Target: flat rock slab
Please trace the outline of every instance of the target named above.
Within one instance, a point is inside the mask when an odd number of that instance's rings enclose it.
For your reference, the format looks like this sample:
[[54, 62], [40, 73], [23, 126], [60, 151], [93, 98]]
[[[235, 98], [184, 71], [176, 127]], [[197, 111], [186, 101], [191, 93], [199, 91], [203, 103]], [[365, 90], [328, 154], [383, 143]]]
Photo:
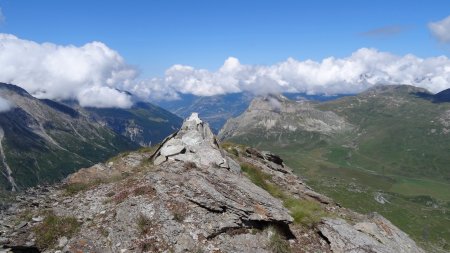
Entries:
[[161, 151], [161, 155], [166, 157], [176, 155], [181, 153], [186, 149], [185, 146], [181, 145], [167, 145], [162, 147], [160, 153]]
[[424, 253], [424, 251], [417, 246], [414, 241], [409, 238], [406, 234], [397, 228], [384, 218], [381, 216], [377, 215], [364, 222], [362, 222], [352, 225], [341, 219], [324, 219], [321, 225], [319, 225], [319, 230], [330, 243], [331, 249], [334, 252], [341, 252], [358, 253], [363, 252], [386, 253]]

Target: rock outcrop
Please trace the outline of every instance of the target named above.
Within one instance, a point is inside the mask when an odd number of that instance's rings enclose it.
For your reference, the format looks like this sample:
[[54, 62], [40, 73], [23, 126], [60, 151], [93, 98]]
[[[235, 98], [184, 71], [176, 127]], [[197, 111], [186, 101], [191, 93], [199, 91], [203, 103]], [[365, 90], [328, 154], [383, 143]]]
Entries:
[[410, 239], [407, 235], [396, 227], [382, 216], [376, 214], [372, 214], [365, 220], [352, 225], [341, 219], [324, 219], [322, 223], [318, 226], [321, 234], [328, 239], [332, 252], [347, 252], [351, 253], [364, 252], [384, 252], [413, 253], [420, 253], [424, 251], [417, 247], [414, 241]]
[[[65, 186], [58, 186], [33, 189], [23, 195], [17, 195], [17, 202], [0, 212], [0, 242], [6, 250], [20, 247], [47, 252], [58, 250], [65, 252], [269, 252], [406, 252], [401, 250], [409, 249], [413, 252], [422, 252], [409, 237], [382, 217], [368, 217], [340, 207], [327, 197], [315, 192], [310, 188], [284, 164], [282, 159], [274, 154], [240, 146], [231, 146], [223, 150], [206, 124], [195, 113], [184, 122], [180, 130], [166, 139], [153, 153], [140, 151], [120, 156], [106, 163], [79, 171], [68, 178]], [[63, 230], [43, 245], [40, 231], [51, 225], [47, 218], [50, 213], [54, 219], [70, 219], [76, 228]], [[315, 206], [323, 219], [307, 224], [297, 223], [298, 213], [286, 201], [295, 202], [302, 211], [302, 204]], [[253, 168], [260, 181], [249, 175], [248, 166]], [[305, 215], [314, 215], [305, 209]], [[267, 186], [272, 189], [269, 194]]]
[[293, 133], [304, 132], [313, 132], [326, 135], [348, 131], [354, 127], [345, 120], [345, 119], [330, 111], [322, 111], [315, 108], [310, 102], [304, 101], [292, 101], [280, 95], [276, 96], [270, 95], [266, 97], [259, 97], [254, 99], [247, 110], [238, 117], [229, 119], [220, 131], [218, 135], [220, 140], [234, 138], [238, 138], [242, 135], [249, 134], [265, 136], [273, 135], [278, 136], [284, 135], [288, 136]]
[[180, 130], [171, 136], [165, 139], [160, 146], [153, 157], [154, 164], [157, 165], [167, 161], [190, 161], [199, 166], [216, 166], [224, 168], [230, 168], [225, 155], [221, 151], [218, 143], [215, 137], [211, 131], [207, 123], [200, 120], [197, 113], [193, 113], [183, 124]]

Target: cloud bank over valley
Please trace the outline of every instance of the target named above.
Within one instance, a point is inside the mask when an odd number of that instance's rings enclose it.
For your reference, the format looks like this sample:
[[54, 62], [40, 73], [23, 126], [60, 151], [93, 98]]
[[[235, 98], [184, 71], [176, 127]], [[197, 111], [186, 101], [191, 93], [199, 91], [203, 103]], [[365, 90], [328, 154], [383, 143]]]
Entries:
[[7, 100], [1, 97], [0, 98], [0, 113], [9, 111], [12, 107], [11, 103]]
[[209, 96], [240, 92], [251, 92], [257, 94], [288, 92], [304, 92], [310, 94], [328, 94], [326, 95], [357, 93], [377, 84], [409, 84], [428, 89], [432, 92], [437, 92], [450, 87], [450, 59], [445, 56], [423, 58], [410, 54], [401, 56], [371, 48], [361, 48], [344, 58], [329, 57], [320, 61], [289, 59], [272, 65], [252, 65], [242, 64], [237, 58], [229, 57], [220, 68], [214, 71], [176, 64], [166, 70], [162, 77], [152, 78], [140, 77], [136, 68], [130, 66], [120, 54], [101, 42], [91, 42], [79, 47], [71, 45], [58, 45], [51, 43], [38, 43], [8, 34], [0, 34], [0, 82], [12, 83], [20, 86], [36, 97], [58, 100], [75, 99], [83, 106], [129, 108], [133, 103], [134, 98], [124, 91], [129, 91], [141, 100], [177, 99], [180, 93], [202, 96]]

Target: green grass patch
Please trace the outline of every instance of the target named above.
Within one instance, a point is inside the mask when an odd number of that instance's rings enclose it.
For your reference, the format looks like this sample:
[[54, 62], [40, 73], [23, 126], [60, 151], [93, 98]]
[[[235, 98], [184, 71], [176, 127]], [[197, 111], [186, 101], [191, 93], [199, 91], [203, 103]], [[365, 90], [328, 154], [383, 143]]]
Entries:
[[390, 191], [408, 196], [427, 195], [440, 200], [446, 201], [450, 201], [450, 184], [443, 183], [425, 179], [416, 179], [402, 178], [390, 188]]
[[326, 212], [322, 208], [317, 202], [310, 200], [298, 199], [293, 197], [289, 194], [283, 191], [280, 187], [268, 181], [272, 179], [271, 175], [265, 173], [253, 165], [246, 163], [242, 163], [241, 166], [242, 169], [249, 179], [255, 184], [268, 192], [273, 196], [281, 200], [282, 200], [284, 206], [289, 210], [291, 215], [294, 219], [294, 223], [308, 226], [312, 226], [321, 220], [322, 217], [326, 216]]
[[127, 178], [132, 175], [131, 174], [130, 172], [125, 171], [120, 174], [114, 174], [104, 178], [97, 178], [86, 182], [68, 183], [62, 186], [65, 191], [65, 194], [71, 196], [76, 194], [80, 192], [88, 190], [100, 185], [101, 184], [105, 184], [110, 183], [117, 182], [123, 179]]
[[74, 195], [78, 193], [79, 192], [86, 190], [90, 187], [89, 184], [85, 183], [70, 183], [72, 184], [68, 184], [64, 185], [64, 189], [66, 194], [69, 195]]
[[155, 152], [158, 146], [159, 145], [153, 145], [155, 146], [146, 147], [142, 147], [138, 149], [138, 152], [141, 153], [151, 153]]
[[231, 154], [237, 157], [239, 156], [239, 151], [241, 151], [245, 150], [245, 146], [243, 145], [230, 142], [224, 142], [220, 144], [221, 147], [230, 154]]
[[121, 153], [120, 153], [117, 155], [108, 159], [105, 163], [106, 164], [110, 163], [108, 162], [112, 162], [114, 163], [118, 161], [118, 160], [127, 156], [132, 152], [130, 151], [126, 151]]
[[268, 248], [274, 253], [290, 253], [291, 249], [288, 241], [284, 238], [283, 237], [277, 229], [271, 227], [268, 232], [270, 233]]
[[52, 213], [48, 213], [41, 224], [36, 225], [33, 229], [36, 236], [36, 243], [39, 248], [43, 249], [47, 249], [52, 248], [56, 245], [58, 238], [65, 236], [69, 238], [75, 234], [79, 230], [80, 224], [75, 217], [64, 217], [58, 216]]

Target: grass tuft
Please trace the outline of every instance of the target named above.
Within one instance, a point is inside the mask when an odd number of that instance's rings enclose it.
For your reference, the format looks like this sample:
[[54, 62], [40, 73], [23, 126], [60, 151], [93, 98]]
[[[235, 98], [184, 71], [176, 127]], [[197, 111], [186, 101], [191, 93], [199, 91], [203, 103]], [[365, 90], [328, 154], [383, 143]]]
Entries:
[[150, 230], [153, 224], [151, 220], [149, 218], [142, 214], [140, 214], [137, 221], [138, 228], [141, 234], [144, 235], [150, 232]]
[[66, 194], [69, 195], [74, 195], [78, 193], [79, 192], [86, 190], [90, 187], [89, 184], [83, 183], [70, 183], [72, 184], [68, 184], [64, 185], [64, 189]]
[[36, 243], [39, 248], [43, 249], [47, 249], [52, 248], [56, 245], [58, 238], [65, 236], [69, 238], [73, 235], [79, 230], [80, 224], [75, 217], [64, 217], [58, 216], [52, 213], [48, 213], [41, 224], [36, 225], [33, 229], [36, 236]]
[[268, 246], [272, 253], [290, 253], [291, 249], [289, 243], [276, 229], [271, 227], [269, 230], [270, 235], [269, 242]]
[[220, 144], [222, 148], [230, 154], [235, 155], [233, 156], [239, 157], [239, 150], [241, 150], [245, 149], [245, 146], [243, 145], [233, 143], [229, 142], [224, 142]]
[[268, 192], [273, 196], [283, 201], [283, 205], [289, 210], [291, 215], [294, 219], [294, 223], [308, 226], [312, 226], [319, 222], [326, 214], [318, 203], [314, 201], [310, 200], [298, 199], [293, 197], [286, 193], [275, 184], [269, 182], [272, 178], [272, 176], [262, 171], [253, 165], [248, 163], [242, 163], [241, 166], [242, 170], [249, 179], [256, 185], [260, 187]]

